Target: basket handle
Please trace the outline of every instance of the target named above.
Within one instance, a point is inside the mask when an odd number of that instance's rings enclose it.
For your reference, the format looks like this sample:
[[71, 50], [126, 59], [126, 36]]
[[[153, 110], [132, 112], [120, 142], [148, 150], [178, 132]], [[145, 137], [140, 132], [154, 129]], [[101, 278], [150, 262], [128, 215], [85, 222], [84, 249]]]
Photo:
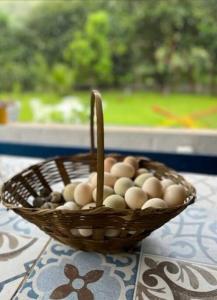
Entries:
[[94, 127], [94, 116], [95, 114], [94, 109], [95, 107], [97, 122], [96, 121], [97, 130], [97, 186], [96, 205], [97, 207], [102, 205], [103, 199], [104, 174], [104, 122], [103, 118], [102, 101], [100, 93], [96, 90], [91, 91], [91, 99], [90, 103], [91, 107], [90, 116], [90, 127], [91, 149], [91, 154], [94, 155], [96, 150], [95, 148]]

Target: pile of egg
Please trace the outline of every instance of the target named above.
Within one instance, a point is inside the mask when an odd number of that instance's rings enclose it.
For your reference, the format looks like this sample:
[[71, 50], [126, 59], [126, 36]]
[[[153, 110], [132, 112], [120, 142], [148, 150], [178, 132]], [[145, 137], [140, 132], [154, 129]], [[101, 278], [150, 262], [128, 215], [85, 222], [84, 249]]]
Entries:
[[[186, 196], [186, 192], [182, 185], [177, 184], [169, 179], [164, 179], [160, 180], [145, 168], [139, 168], [138, 160], [132, 156], [127, 156], [122, 162], [118, 162], [114, 157], [107, 157], [104, 161], [104, 176], [103, 199], [103, 205], [110, 208], [117, 209], [141, 209], [143, 210], [149, 207], [157, 208], [161, 209], [178, 206], [184, 203]], [[58, 210], [69, 209], [67, 210], [91, 209], [96, 207], [97, 181], [97, 173], [95, 172], [90, 174], [87, 182], [73, 182], [65, 186], [63, 193], [53, 192], [49, 195], [49, 200], [39, 205], [36, 198], [34, 207], [49, 208], [54, 208]], [[72, 234], [88, 237], [92, 235], [92, 229], [72, 229]], [[120, 231], [113, 229], [107, 229], [105, 235], [109, 237], [117, 236]]]

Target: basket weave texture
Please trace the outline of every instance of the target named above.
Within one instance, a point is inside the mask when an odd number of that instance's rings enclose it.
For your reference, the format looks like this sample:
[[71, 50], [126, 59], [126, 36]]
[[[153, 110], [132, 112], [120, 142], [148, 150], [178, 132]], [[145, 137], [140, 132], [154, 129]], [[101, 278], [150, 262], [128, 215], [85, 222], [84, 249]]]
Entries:
[[[167, 178], [171, 179], [176, 183], [181, 184], [185, 189], [187, 197], [183, 205], [171, 208], [163, 209], [148, 208], [144, 210], [134, 210], [128, 209], [116, 210], [102, 206], [103, 198], [104, 166], [104, 127], [101, 97], [98, 91], [92, 91], [91, 96], [91, 103], [90, 126], [91, 148], [90, 153], [85, 154], [53, 158], [32, 166], [26, 169], [12, 178], [3, 185], [1, 199], [4, 205], [27, 220], [33, 223], [48, 234], [60, 242], [79, 249], [89, 251], [95, 251], [105, 253], [114, 253], [126, 250], [132, 248], [141, 240], [147, 236], [154, 230], [160, 227], [165, 223], [183, 211], [189, 205], [194, 202], [196, 195], [195, 188], [176, 172], [163, 164], [144, 157], [138, 157], [140, 168], [146, 168], [152, 172], [158, 179]], [[34, 208], [31, 204], [31, 199], [39, 196], [39, 191], [43, 188], [53, 191], [56, 184], [66, 185], [75, 179], [83, 178], [87, 178], [92, 171], [97, 171], [97, 185], [96, 208], [85, 210], [61, 210]], [[92, 229], [93, 233], [91, 237], [72, 236], [71, 229], [83, 228]], [[106, 229], [119, 229], [121, 234], [117, 237], [105, 237], [104, 233]], [[94, 117], [95, 111], [97, 118], [97, 149], [95, 149], [94, 132]], [[120, 155], [113, 155], [118, 161], [122, 161], [124, 157]]]

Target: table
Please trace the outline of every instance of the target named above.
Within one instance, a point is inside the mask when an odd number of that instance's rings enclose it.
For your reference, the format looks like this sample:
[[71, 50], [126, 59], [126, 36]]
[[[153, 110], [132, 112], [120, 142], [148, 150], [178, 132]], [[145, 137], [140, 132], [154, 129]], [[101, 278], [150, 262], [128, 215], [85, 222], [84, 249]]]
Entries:
[[[136, 300], [153, 299], [177, 300], [182, 299], [217, 299], [217, 176], [197, 175], [188, 173], [183, 175], [196, 187], [198, 194], [198, 200], [181, 214], [154, 232], [132, 253], [124, 253], [116, 255], [106, 255], [76, 251], [52, 239], [33, 225], [24, 220], [20, 217], [0, 206], [0, 299], [4, 300], [13, 299], [18, 300], [41, 299], [116, 300], [132, 299]], [[37, 161], [36, 159], [21, 158], [2, 156], [0, 160], [0, 167], [1, 179], [5, 180], [22, 169]]]

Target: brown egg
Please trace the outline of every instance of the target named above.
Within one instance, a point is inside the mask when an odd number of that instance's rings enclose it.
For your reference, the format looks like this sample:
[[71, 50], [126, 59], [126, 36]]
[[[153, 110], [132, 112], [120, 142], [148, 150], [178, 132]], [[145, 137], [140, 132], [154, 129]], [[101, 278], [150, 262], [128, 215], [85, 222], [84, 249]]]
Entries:
[[92, 191], [90, 186], [86, 183], [81, 183], [77, 185], [74, 191], [74, 199], [77, 204], [81, 206], [83, 206], [92, 201]]
[[63, 193], [63, 197], [66, 202], [69, 201], [74, 201], [74, 191], [76, 187], [80, 182], [74, 182], [67, 184], [64, 188]]
[[[115, 182], [118, 179], [115, 176], [107, 172], [105, 172], [104, 175], [104, 185], [112, 187], [114, 186]], [[95, 174], [92, 178], [90, 183], [92, 186], [96, 188], [97, 184], [97, 174]]]
[[163, 190], [164, 193], [167, 188], [168, 187], [175, 184], [171, 179], [163, 179], [162, 181], [161, 179], [161, 183]]
[[110, 172], [110, 171], [112, 167], [117, 161], [115, 158], [111, 157], [107, 157], [106, 159], [105, 157], [104, 164], [104, 171], [106, 172]]
[[121, 177], [123, 178], [119, 178], [115, 183], [114, 188], [115, 193], [119, 195], [124, 196], [126, 192], [130, 187], [134, 186], [134, 182], [129, 178], [125, 177]]
[[118, 237], [120, 234], [120, 230], [116, 229], [111, 229], [113, 228], [109, 229], [111, 228], [107, 229], [106, 229], [104, 234], [106, 238], [107, 237]]
[[96, 207], [96, 203], [94, 202], [90, 202], [92, 203], [89, 203], [82, 207], [83, 210], [94, 208]]
[[142, 173], [144, 174], [140, 174], [139, 177], [138, 175], [134, 181], [135, 185], [141, 187], [148, 178], [152, 177], [154, 176], [150, 173]]
[[133, 209], [137, 209], [141, 208], [144, 203], [148, 200], [148, 198], [146, 194], [141, 188], [137, 187], [131, 187], [130, 190], [129, 188], [125, 194], [125, 200], [129, 208]]
[[139, 168], [136, 172], [136, 176], [138, 176], [145, 173], [149, 173], [148, 169], [144, 168]]
[[146, 202], [144, 204], [141, 209], [143, 210], [148, 207], [159, 208], [167, 208], [168, 206], [166, 202], [166, 201], [163, 200], [159, 198], [154, 198], [150, 199]]
[[126, 204], [125, 203], [124, 198], [119, 195], [114, 195], [116, 194], [112, 195], [111, 195], [106, 198], [103, 203], [106, 207], [109, 207], [115, 209], [124, 209], [126, 208]]
[[50, 194], [52, 204], [53, 203], [58, 203], [62, 202], [62, 197], [61, 193], [55, 191]]
[[186, 193], [184, 189], [181, 185], [177, 185], [176, 184], [169, 186], [165, 191], [164, 195], [164, 199], [170, 208], [171, 207], [175, 207], [183, 204], [186, 198]]
[[79, 232], [81, 236], [85, 237], [89, 237], [93, 234], [93, 230], [91, 229], [78, 229], [78, 233]]
[[128, 163], [129, 164], [136, 170], [137, 170], [139, 166], [138, 161], [138, 159], [132, 156], [127, 156], [123, 161], [124, 163]]
[[111, 169], [111, 173], [113, 176], [120, 177], [127, 177], [131, 178], [133, 177], [135, 173], [135, 169], [129, 164], [128, 163], [118, 162], [119, 163], [114, 164]]
[[[103, 200], [109, 196], [110, 195], [114, 194], [114, 191], [111, 187], [104, 185], [103, 192]], [[96, 201], [96, 198], [97, 188], [95, 188], [92, 193], [93, 200]]]
[[162, 188], [160, 181], [155, 177], [149, 177], [144, 183], [142, 187], [142, 190], [147, 193], [148, 197], [151, 198], [161, 198], [163, 193]]

